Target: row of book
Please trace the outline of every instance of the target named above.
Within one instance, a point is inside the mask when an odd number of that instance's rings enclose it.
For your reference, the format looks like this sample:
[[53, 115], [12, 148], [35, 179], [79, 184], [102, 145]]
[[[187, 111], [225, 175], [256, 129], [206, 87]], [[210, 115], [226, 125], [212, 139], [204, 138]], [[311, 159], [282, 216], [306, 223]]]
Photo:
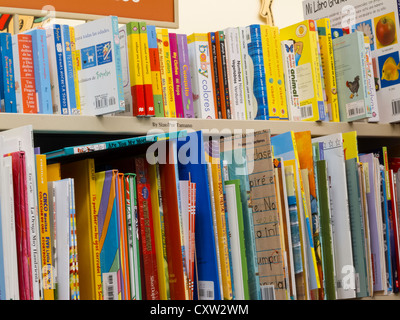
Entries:
[[0, 139], [3, 155], [1, 159], [0, 299], [169, 300], [327, 300], [371, 297], [377, 294], [390, 295], [399, 292], [399, 177], [400, 159], [389, 156], [386, 147], [365, 153], [358, 152], [356, 132], [312, 138], [310, 132], [289, 132], [271, 137], [269, 130], [219, 137], [205, 137], [201, 131], [160, 134], [65, 148], [43, 154], [33, 146], [31, 125], [2, 132]]
[[[180, 34], [140, 22], [133, 21], [119, 27], [117, 17], [110, 16], [73, 27], [65, 25], [46, 25], [44, 29], [37, 28], [12, 36], [8, 33], [1, 33], [0, 44], [2, 48], [1, 87], [2, 111], [26, 113], [102, 115], [106, 114], [148, 117], [196, 118], [209, 119], [318, 121], [349, 122], [367, 120], [373, 122], [392, 122], [384, 103], [378, 99], [380, 77], [377, 73], [376, 59], [372, 59], [372, 51], [369, 39], [364, 33], [356, 30], [347, 35], [342, 29], [331, 28], [330, 19], [307, 20], [284, 28], [256, 24], [243, 27], [230, 27], [219, 31], [204, 33]], [[397, 67], [394, 61], [388, 68]]]

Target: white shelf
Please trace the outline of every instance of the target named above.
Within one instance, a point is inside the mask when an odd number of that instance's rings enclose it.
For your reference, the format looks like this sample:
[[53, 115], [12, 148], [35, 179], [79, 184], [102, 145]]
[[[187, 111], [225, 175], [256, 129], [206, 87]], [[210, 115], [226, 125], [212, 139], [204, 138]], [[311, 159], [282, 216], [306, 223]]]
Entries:
[[260, 120], [248, 121], [226, 120], [181, 119], [167, 118], [141, 118], [117, 116], [73, 116], [51, 115], [27, 114], [10, 114], [2, 113], [0, 116], [0, 130], [5, 130], [25, 125], [32, 124], [34, 132], [41, 133], [89, 134], [104, 134], [145, 135], [151, 130], [157, 129], [166, 132], [180, 130], [204, 130], [206, 134], [216, 135], [222, 133], [229, 134], [238, 129], [240, 134], [252, 129], [257, 130], [270, 129], [273, 135], [283, 133], [291, 130], [296, 131], [311, 131], [313, 136], [318, 136], [341, 132], [357, 131], [358, 137], [369, 138], [396, 138], [400, 139], [400, 124], [378, 124], [362, 122], [352, 123], [294, 122], [282, 121], [266, 121]]

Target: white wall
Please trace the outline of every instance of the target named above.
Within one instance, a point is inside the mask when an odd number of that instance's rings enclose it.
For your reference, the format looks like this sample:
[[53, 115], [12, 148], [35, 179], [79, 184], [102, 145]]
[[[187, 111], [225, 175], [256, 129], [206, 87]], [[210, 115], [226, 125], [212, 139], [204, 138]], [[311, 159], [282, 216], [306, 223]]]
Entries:
[[[256, 23], [265, 23], [265, 21], [259, 14], [262, 0], [179, 0], [179, 27], [175, 32], [189, 34], [196, 32], [207, 32], [220, 30], [229, 27], [245, 26]], [[275, 25], [281, 28], [303, 20], [302, 0], [274, 0], [273, 9], [275, 21]]]

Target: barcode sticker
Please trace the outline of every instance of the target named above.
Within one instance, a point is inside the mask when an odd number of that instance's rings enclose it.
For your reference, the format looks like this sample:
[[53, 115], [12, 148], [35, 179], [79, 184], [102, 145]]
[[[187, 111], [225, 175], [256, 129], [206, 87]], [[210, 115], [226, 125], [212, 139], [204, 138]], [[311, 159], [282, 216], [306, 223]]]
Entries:
[[346, 104], [346, 106], [347, 118], [351, 118], [356, 117], [360, 115], [364, 115], [366, 111], [365, 108], [364, 102], [365, 101], [361, 100], [359, 101], [358, 101]]
[[214, 300], [214, 282], [212, 281], [200, 281], [198, 282], [199, 290], [199, 300]]
[[400, 114], [400, 100], [393, 100], [392, 103], [392, 115], [394, 116]]
[[95, 96], [95, 108], [98, 109], [99, 109], [114, 105], [116, 104], [116, 99], [114, 96], [108, 97], [108, 94], [103, 94], [101, 95]]
[[104, 300], [118, 300], [118, 290], [117, 277], [117, 273], [115, 272], [110, 272], [108, 273], [103, 273], [103, 296]]
[[301, 119], [308, 119], [313, 117], [313, 109], [312, 105], [307, 105], [300, 107], [300, 111]]
[[265, 286], [261, 286], [261, 296], [262, 300], [276, 300], [275, 294], [275, 290], [274, 285], [263, 285]]

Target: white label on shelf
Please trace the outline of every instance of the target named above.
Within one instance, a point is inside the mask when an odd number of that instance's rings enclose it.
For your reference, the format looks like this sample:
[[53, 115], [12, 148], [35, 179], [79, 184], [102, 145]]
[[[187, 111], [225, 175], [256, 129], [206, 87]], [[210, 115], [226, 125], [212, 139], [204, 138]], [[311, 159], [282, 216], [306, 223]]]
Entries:
[[199, 288], [199, 300], [214, 300], [214, 282], [212, 281], [200, 281], [198, 282]]

